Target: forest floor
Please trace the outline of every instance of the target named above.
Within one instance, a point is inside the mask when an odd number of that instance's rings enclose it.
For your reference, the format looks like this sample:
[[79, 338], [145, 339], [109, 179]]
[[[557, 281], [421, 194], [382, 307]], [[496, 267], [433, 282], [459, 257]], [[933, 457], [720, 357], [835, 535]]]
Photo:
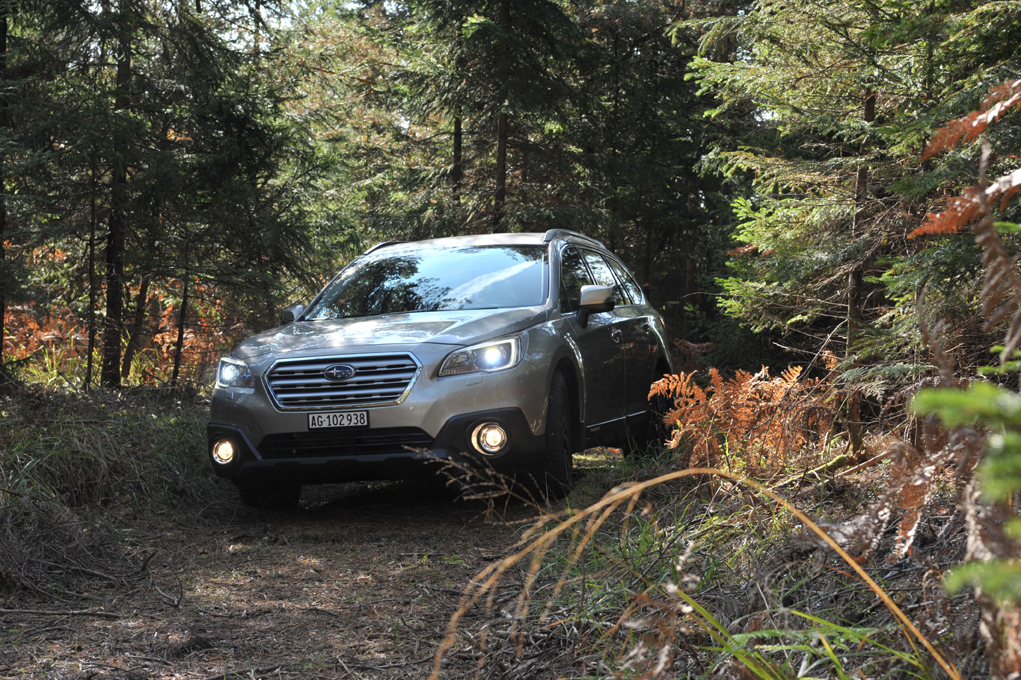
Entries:
[[[441, 678], [448, 679], [639, 676], [657, 658], [642, 651], [650, 639], [673, 651], [676, 677], [748, 677], [733, 666], [726, 644], [762, 639], [775, 675], [871, 677], [941, 677], [871, 590], [834, 555], [803, 539], [799, 523], [726, 482], [690, 479], [658, 484], [644, 492], [640, 504], [598, 513], [606, 523], [580, 553], [571, 530], [547, 545], [532, 532], [531, 554], [521, 543], [529, 529], [548, 528], [604, 497], [610, 489], [657, 476], [661, 461], [627, 458], [604, 448], [575, 456], [578, 485], [553, 516], [518, 502], [492, 507], [481, 501], [465, 501], [439, 477], [429, 481], [305, 487], [298, 511], [271, 515], [242, 507], [231, 484], [213, 477], [206, 464], [202, 434], [207, 405], [170, 392], [102, 393], [91, 398], [22, 388], [12, 396], [0, 395], [0, 644], [0, 679], [117, 680], [213, 680], [217, 678], [360, 680], [429, 677], [454, 615], [462, 614], [455, 643], [442, 655]], [[969, 678], [989, 677], [978, 634], [978, 611], [969, 593], [945, 594], [941, 576], [964, 558], [964, 516], [952, 509], [954, 471], [939, 471], [936, 491], [917, 530], [914, 550], [902, 560], [893, 556], [896, 524], [883, 531], [866, 566], [878, 582]], [[876, 464], [855, 474], [784, 490], [804, 512], [834, 525], [865, 512], [881, 487], [885, 468]], [[678, 578], [694, 586], [726, 645], [689, 626], [660, 626], [665, 585]], [[510, 555], [488, 601], [461, 610], [465, 589], [481, 571]], [[826, 647], [802, 644], [808, 627], [826, 634], [841, 660]]]
[[[87, 575], [91, 606], [38, 603], [22, 598], [0, 610], [0, 677], [60, 678], [64, 680], [151, 678], [289, 677], [314, 678], [424, 678], [432, 671], [436, 652], [467, 583], [482, 567], [503, 556], [537, 515], [536, 509], [519, 503], [494, 511], [481, 501], [464, 501], [439, 481], [305, 487], [300, 510], [285, 514], [263, 514], [240, 506], [226, 482], [222, 499], [204, 508], [159, 509], [148, 514], [129, 502], [108, 507], [105, 519], [129, 548], [134, 571]], [[443, 677], [473, 674], [477, 654], [454, 651], [443, 660]]]

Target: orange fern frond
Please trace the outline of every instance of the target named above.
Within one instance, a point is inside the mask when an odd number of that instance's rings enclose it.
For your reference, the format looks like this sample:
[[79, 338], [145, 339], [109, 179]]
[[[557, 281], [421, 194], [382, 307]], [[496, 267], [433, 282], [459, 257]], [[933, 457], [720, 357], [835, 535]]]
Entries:
[[802, 366], [792, 366], [781, 373], [781, 378], [785, 385], [789, 387], [797, 383], [802, 371]]
[[768, 472], [783, 468], [792, 455], [811, 451], [809, 445], [831, 428], [835, 417], [833, 409], [825, 403], [832, 392], [831, 383], [819, 379], [801, 380], [802, 367], [787, 368], [779, 377], [771, 378], [767, 366], [755, 374], [740, 370], [726, 380], [717, 369], [710, 369], [710, 384], [704, 390], [691, 381], [691, 373], [666, 377], [654, 386], [653, 393], [673, 399], [673, 407], [663, 421], [674, 429], [669, 444], [672, 448], [686, 444], [682, 460], [684, 465], [707, 464], [732, 464], [734, 457], [743, 458], [749, 470]]
[[1004, 211], [1008, 206], [1011, 199], [1021, 191], [1021, 183], [1010, 186], [1006, 191], [1005, 191], [1001, 200], [1000, 207], [999, 206], [1000, 211]]
[[749, 244], [729, 251], [726, 254], [739, 258], [747, 254], [756, 252], [759, 247], [753, 244]]
[[828, 370], [833, 371], [839, 364], [839, 360], [835, 353], [830, 350], [825, 350], [822, 355], [824, 364]]
[[952, 121], [937, 131], [926, 147], [921, 158], [923, 162], [941, 151], [952, 148], [962, 141], [966, 143], [973, 141], [993, 122], [997, 120], [1011, 108], [1021, 104], [1021, 79], [1003, 84], [991, 90], [990, 96], [983, 102], [983, 109], [971, 112], [966, 116]]
[[1021, 167], [989, 184], [983, 192], [976, 187], [968, 188], [963, 196], [953, 197], [948, 200], [948, 209], [942, 213], [928, 215], [926, 222], [909, 234], [908, 238], [926, 235], [941, 234], [957, 232], [985, 210], [985, 206], [1003, 198], [1008, 198], [1021, 191]]
[[948, 199], [948, 209], [941, 213], [929, 213], [924, 223], [909, 234], [907, 238], [914, 238], [919, 236], [955, 233], [974, 219], [981, 209], [981, 204], [976, 196], [978, 188], [972, 187], [967, 189], [965, 195]]

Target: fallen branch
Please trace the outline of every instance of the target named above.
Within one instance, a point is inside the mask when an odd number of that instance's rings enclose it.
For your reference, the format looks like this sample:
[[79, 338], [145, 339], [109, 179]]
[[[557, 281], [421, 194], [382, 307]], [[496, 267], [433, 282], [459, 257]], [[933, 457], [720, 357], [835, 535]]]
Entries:
[[792, 476], [768, 488], [775, 492], [795, 482], [800, 485], [807, 480], [818, 481], [828, 474], [840, 471], [834, 477], [845, 477], [872, 466], [881, 461], [891, 456], [895, 451], [893, 448], [888, 450], [862, 463], [846, 469], [846, 466], [853, 462], [853, 458], [845, 454], [839, 455], [829, 462], [812, 469], [807, 469], [800, 473]]
[[0, 614], [23, 614], [34, 615], [57, 616], [95, 616], [105, 618], [120, 618], [120, 615], [115, 613], [92, 610], [78, 610], [60, 611], [38, 610], [14, 609], [0, 609]]
[[180, 606], [180, 598], [175, 598], [167, 594], [154, 583], [153, 582], [153, 586], [157, 593], [164, 598], [166, 604], [176, 608]]
[[860, 464], [839, 473], [839, 477], [847, 476], [855, 473], [863, 469], [870, 467], [883, 460], [890, 457], [895, 452], [896, 448], [891, 448], [886, 451]]
[[74, 571], [98, 577], [117, 584], [121, 583], [120, 579], [101, 572], [74, 565], [62, 565], [39, 559], [33, 558], [29, 558], [31, 561], [56, 568], [63, 571]]
[[809, 471], [806, 476], [811, 477], [817, 481], [823, 476], [827, 475], [843, 468], [850, 464], [855, 459], [851, 456], [842, 454], [837, 456], [832, 460]]
[[274, 666], [256, 669], [247, 669], [235, 671], [230, 671], [205, 677], [200, 680], [223, 680], [229, 677], [243, 677], [251, 675], [267, 674], [280, 669], [283, 664], [278, 664]]
[[384, 665], [359, 664], [355, 663], [352, 664], [353, 667], [369, 670], [377, 670], [397, 668], [420, 664], [427, 662], [433, 659], [433, 655], [431, 654], [420, 659], [411, 661], [393, 663]]
[[361, 680], [361, 676], [355, 672], [351, 670], [338, 654], [337, 660], [346, 672], [348, 677], [355, 678], [355, 680]]

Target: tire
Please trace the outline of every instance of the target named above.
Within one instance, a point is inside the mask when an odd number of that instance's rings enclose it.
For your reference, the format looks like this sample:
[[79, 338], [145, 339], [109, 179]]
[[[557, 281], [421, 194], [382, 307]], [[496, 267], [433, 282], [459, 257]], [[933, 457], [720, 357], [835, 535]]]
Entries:
[[244, 481], [236, 483], [241, 501], [245, 506], [271, 512], [285, 512], [293, 510], [297, 507], [301, 492], [301, 485], [294, 482], [277, 483], [262, 481]]
[[546, 500], [555, 500], [566, 496], [573, 488], [573, 459], [574, 447], [573, 442], [570, 397], [566, 378], [562, 372], [558, 371], [553, 375], [547, 407], [546, 438], [546, 452], [543, 460], [532, 474], [533, 490], [537, 492], [539, 498]]
[[647, 423], [646, 442], [647, 451], [652, 455], [658, 455], [665, 447], [664, 442], [669, 438], [670, 432], [663, 422], [664, 415], [671, 409], [667, 399], [661, 395], [656, 395], [650, 400], [648, 409], [649, 419]]
[[669, 437], [670, 431], [663, 423], [663, 417], [670, 409], [670, 405], [667, 399], [661, 395], [656, 395], [649, 400], [646, 411], [647, 417], [644, 424], [638, 426], [630, 438], [629, 445], [623, 449], [626, 457], [637, 456], [655, 457], [664, 451], [664, 443]]

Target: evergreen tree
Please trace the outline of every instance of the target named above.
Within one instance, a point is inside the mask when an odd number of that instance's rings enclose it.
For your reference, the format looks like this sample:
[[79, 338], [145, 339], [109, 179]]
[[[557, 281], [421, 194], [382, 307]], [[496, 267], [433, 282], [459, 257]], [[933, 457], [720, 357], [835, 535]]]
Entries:
[[[40, 210], [18, 212], [16, 231], [22, 256], [47, 243], [70, 255], [33, 274], [36, 283], [59, 280], [63, 301], [85, 308], [89, 323], [89, 362], [97, 324], [91, 322], [101, 289], [106, 294], [102, 329], [101, 382], [116, 387], [127, 374], [139, 343], [152, 287], [177, 291], [178, 337], [175, 365], [179, 366], [186, 319], [198, 283], [214, 284], [218, 298], [234, 298], [248, 307], [257, 299], [258, 318], [275, 318], [276, 297], [290, 281], [309, 281], [308, 265], [320, 259], [309, 253], [324, 245], [319, 235], [332, 221], [317, 220], [304, 206], [315, 199], [315, 186], [332, 166], [332, 160], [310, 142], [306, 123], [286, 111], [292, 84], [272, 70], [270, 42], [286, 36], [271, 32], [247, 6], [217, 5], [204, 14], [200, 5], [150, 5], [124, 0], [118, 5], [42, 5], [22, 17], [14, 59], [21, 72], [32, 75], [19, 90], [15, 129], [32, 163], [18, 181]], [[227, 39], [224, 27], [247, 20], [248, 37]], [[131, 322], [127, 323], [131, 291], [136, 291]]]
[[[871, 390], [882, 390], [884, 368], [872, 369], [896, 356], [915, 364], [901, 364], [900, 373], [926, 370], [927, 360], [913, 358], [920, 345], [913, 324], [917, 290], [928, 284], [928, 311], [963, 329], [974, 325], [958, 303], [974, 280], [978, 263], [976, 249], [962, 238], [947, 239], [919, 252], [906, 237], [947, 193], [970, 181], [960, 155], [922, 166], [918, 160], [926, 139], [953, 111], [974, 108], [990, 85], [1017, 71], [1016, 22], [990, 26], [986, 20], [993, 3], [927, 3], [921, 7], [896, 1], [816, 0], [808, 3], [783, 0], [761, 0], [745, 15], [712, 20], [702, 41], [703, 56], [698, 63], [702, 84], [722, 99], [716, 117], [754, 105], [761, 125], [780, 133], [775, 145], [735, 145], [721, 154], [719, 166], [727, 173], [739, 169], [755, 173], [755, 195], [735, 202], [741, 245], [732, 263], [734, 274], [725, 280], [728, 311], [758, 329], [775, 328], [807, 338], [802, 344], [812, 352], [840, 349], [832, 338], [842, 338], [848, 378]], [[731, 62], [710, 58], [715, 44], [734, 41], [742, 58]], [[856, 451], [860, 446], [856, 397], [852, 395], [847, 414]], [[997, 5], [1006, 15], [1014, 10]]]

